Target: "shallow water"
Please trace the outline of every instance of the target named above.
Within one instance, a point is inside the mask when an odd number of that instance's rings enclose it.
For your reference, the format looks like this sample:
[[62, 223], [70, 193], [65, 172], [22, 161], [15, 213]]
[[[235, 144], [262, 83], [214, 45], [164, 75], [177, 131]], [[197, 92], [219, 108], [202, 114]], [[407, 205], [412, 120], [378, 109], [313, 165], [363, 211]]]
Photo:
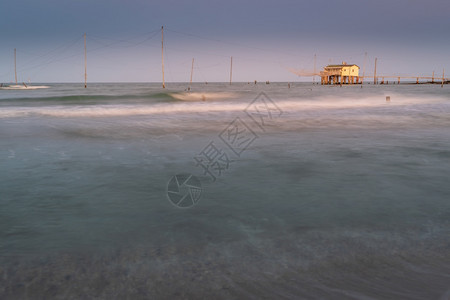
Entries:
[[[209, 83], [192, 85], [195, 97], [185, 96], [187, 84], [170, 84], [165, 91], [155, 84], [92, 84], [87, 90], [76, 84], [55, 84], [44, 90], [22, 91], [0, 91], [0, 286], [0, 298], [12, 299], [23, 298], [215, 298], [392, 299], [448, 299], [450, 295], [450, 189], [450, 97], [447, 86], [417, 85], [351, 86], [337, 87], [295, 83], [288, 90], [287, 83], [256, 84], [233, 84]], [[173, 175], [190, 172], [201, 181], [201, 197], [193, 207], [179, 208], [170, 201], [166, 190]], [[220, 172], [212, 166], [208, 175], [195, 159], [216, 149], [223, 159]], [[246, 129], [246, 134], [233, 139], [233, 132]]]

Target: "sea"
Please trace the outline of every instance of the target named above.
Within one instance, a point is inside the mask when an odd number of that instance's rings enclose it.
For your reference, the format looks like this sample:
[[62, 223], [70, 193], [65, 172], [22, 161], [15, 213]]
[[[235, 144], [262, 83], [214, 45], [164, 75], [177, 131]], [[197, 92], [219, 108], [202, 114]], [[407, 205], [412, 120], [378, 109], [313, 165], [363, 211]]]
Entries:
[[450, 299], [450, 87], [433, 84], [404, 84], [324, 86], [309, 82], [231, 83], [166, 83], [164, 90], [160, 83], [88, 83], [86, 90], [83, 84], [44, 84], [47, 88], [14, 90], [0, 89], [0, 299], [371, 299]]

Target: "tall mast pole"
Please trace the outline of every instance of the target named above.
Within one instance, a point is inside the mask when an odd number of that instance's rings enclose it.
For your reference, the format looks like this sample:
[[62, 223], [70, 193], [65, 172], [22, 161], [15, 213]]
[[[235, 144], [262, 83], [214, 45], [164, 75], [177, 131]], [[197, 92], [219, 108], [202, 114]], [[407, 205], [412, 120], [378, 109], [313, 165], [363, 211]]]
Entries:
[[374, 75], [374, 84], [378, 83], [377, 82], [376, 78], [377, 64], [377, 58], [375, 58], [375, 62]]
[[233, 63], [233, 59], [231, 56], [230, 74], [230, 86], [232, 83], [232, 71]]
[[316, 54], [314, 54], [314, 72], [313, 79], [313, 83], [315, 83], [316, 71]]
[[84, 68], [85, 66], [84, 78], [85, 80], [84, 87], [87, 88], [87, 56], [86, 39], [86, 33], [84, 33]]
[[16, 63], [16, 47], [14, 50], [14, 61], [15, 75], [15, 82], [17, 86], [17, 78]]
[[189, 89], [187, 90], [190, 90], [192, 82], [193, 76], [194, 61], [194, 57], [192, 60], [191, 72], [190, 79]]
[[163, 35], [163, 27], [162, 25], [161, 29], [162, 45], [161, 43], [162, 47], [162, 88], [165, 88], [164, 71], [164, 54], [163, 56], [164, 51], [163, 46], [164, 48]]
[[363, 67], [363, 77], [362, 75], [363, 79], [364, 81], [365, 75], [365, 69], [367, 57], [367, 52], [365, 52], [364, 60]]

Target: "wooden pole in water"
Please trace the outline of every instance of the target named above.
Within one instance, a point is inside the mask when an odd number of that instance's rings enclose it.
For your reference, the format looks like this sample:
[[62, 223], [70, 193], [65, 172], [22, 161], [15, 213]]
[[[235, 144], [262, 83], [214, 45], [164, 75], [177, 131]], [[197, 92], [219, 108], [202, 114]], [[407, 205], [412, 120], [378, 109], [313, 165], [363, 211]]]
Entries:
[[161, 51], [162, 55], [162, 88], [165, 88], [164, 71], [164, 54], [163, 56], [164, 51], [163, 34], [163, 27], [162, 25], [161, 29], [162, 45], [161, 43], [162, 47], [162, 53]]
[[15, 83], [17, 86], [17, 78], [16, 63], [16, 48], [14, 48], [14, 61], [15, 77]]
[[377, 58], [375, 58], [375, 62], [374, 75], [374, 84], [378, 83], [377, 82], [376, 78], [377, 64]]
[[87, 88], [87, 56], [86, 39], [86, 33], [84, 33], [84, 63], [85, 69], [84, 76], [85, 82], [84, 87]]
[[443, 73], [442, 77], [441, 88], [443, 88], [444, 82], [445, 70], [443, 67]]
[[314, 70], [313, 81], [313, 85], [315, 83], [316, 69], [316, 54], [314, 54]]
[[189, 89], [187, 90], [190, 90], [192, 82], [193, 74], [194, 61], [194, 57], [192, 60], [191, 72], [190, 79]]
[[431, 83], [434, 83], [434, 76], [435, 72], [433, 71], [432, 75], [432, 79]]
[[232, 73], [233, 61], [233, 57], [231, 57], [230, 70], [230, 86], [232, 83]]
[[362, 78], [361, 83], [362, 84], [365, 77], [365, 68], [367, 56], [367, 52], [365, 52], [363, 67], [363, 74]]

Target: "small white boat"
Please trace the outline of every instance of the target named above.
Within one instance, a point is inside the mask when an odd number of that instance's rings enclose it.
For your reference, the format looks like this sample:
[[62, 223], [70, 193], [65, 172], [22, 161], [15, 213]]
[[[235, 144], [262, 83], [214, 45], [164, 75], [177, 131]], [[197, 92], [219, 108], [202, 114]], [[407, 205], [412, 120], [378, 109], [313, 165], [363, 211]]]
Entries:
[[11, 85], [8, 85], [0, 84], [0, 89], [5, 90], [32, 90], [37, 89], [50, 88], [47, 86], [34, 86], [28, 85], [23, 82], [22, 84], [18, 84], [17, 78], [16, 63], [16, 49], [14, 49], [14, 58], [15, 84]]
[[49, 86], [37, 86], [27, 85], [24, 83], [21, 85], [17, 84], [11, 85], [6, 85], [0, 84], [0, 90], [29, 90], [42, 89], [49, 88]]

